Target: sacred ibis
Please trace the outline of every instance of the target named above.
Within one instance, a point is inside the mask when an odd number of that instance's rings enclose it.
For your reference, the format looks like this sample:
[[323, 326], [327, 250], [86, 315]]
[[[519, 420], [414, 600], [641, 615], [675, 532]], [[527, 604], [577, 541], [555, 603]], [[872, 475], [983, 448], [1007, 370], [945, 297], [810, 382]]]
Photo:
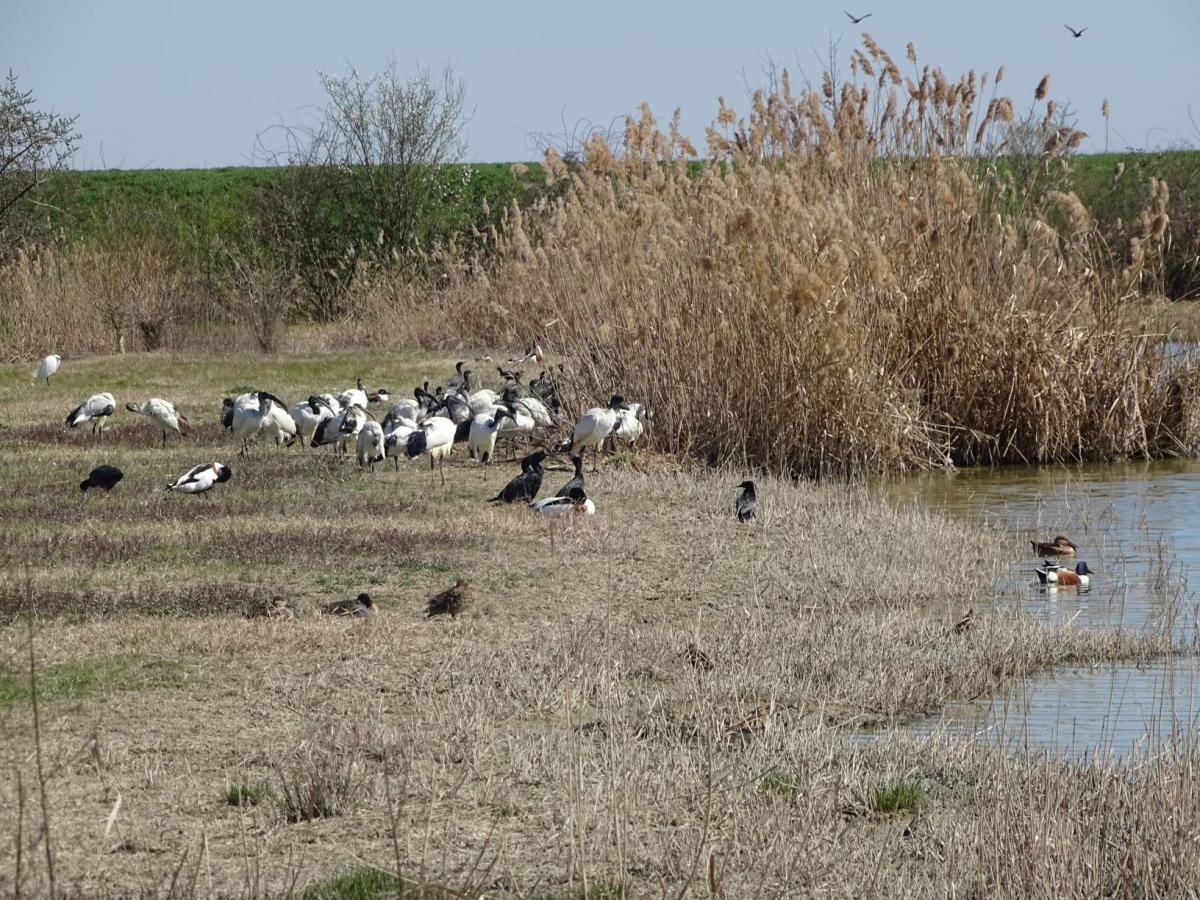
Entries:
[[441, 416], [432, 416], [408, 436], [406, 444], [406, 454], [411, 460], [423, 455], [428, 455], [430, 460], [430, 469], [432, 474], [435, 459], [438, 465], [442, 485], [445, 485], [444, 470], [444, 460], [452, 452], [457, 430], [456, 424], [449, 419]]
[[102, 438], [105, 423], [104, 420], [115, 412], [116, 402], [112, 394], [107, 392], [101, 392], [93, 395], [75, 408], [67, 416], [65, 422], [67, 426], [74, 428], [89, 421], [92, 421], [92, 433], [98, 432]]
[[571, 456], [582, 455], [589, 446], [594, 450], [594, 472], [598, 470], [598, 449], [614, 430], [621, 411], [629, 408], [620, 394], [614, 394], [606, 407], [591, 408], [580, 417], [575, 424], [569, 444], [562, 449], [570, 449]]
[[375, 463], [383, 460], [385, 451], [384, 444], [384, 431], [380, 424], [372, 420], [364, 423], [357, 436], [356, 445], [356, 452], [357, 460], [360, 466], [368, 466], [372, 471]]
[[173, 431], [183, 437], [190, 434], [191, 428], [186, 418], [177, 412], [173, 404], [168, 401], [158, 398], [150, 398], [140, 405], [132, 402], [126, 403], [126, 409], [135, 413], [146, 416], [156, 423], [162, 431], [162, 446], [165, 447], [168, 432]]

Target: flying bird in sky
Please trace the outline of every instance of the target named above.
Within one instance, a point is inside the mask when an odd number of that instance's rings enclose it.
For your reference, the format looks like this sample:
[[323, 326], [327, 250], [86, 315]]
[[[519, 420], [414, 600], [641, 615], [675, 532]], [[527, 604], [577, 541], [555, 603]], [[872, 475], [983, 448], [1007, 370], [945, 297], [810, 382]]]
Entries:
[[858, 24], [873, 14], [869, 13], [860, 16], [856, 16], [847, 11], [844, 11], [853, 24]]
[[1064, 25], [1071, 33], [1074, 38], [1079, 38], [1087, 31], [1090, 26], [1086, 26], [1083, 28], [1078, 30], [1068, 25]]

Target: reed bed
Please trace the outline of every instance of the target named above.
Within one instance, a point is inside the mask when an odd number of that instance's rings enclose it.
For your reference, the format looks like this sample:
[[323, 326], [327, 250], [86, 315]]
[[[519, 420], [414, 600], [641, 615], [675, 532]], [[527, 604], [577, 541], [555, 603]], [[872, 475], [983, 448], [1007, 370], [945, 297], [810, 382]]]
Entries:
[[655, 414], [654, 443], [663, 450], [811, 475], [916, 469], [987, 462], [1037, 462], [1187, 454], [1195, 449], [1197, 365], [1191, 359], [1165, 366], [1161, 340], [1140, 310], [1160, 296], [1156, 273], [1169, 227], [1166, 184], [1151, 183], [1140, 229], [1128, 247], [1107, 246], [1077, 196], [1043, 188], [1039, 173], [1064, 165], [1083, 134], [1055, 126], [1045, 80], [1029, 93], [1041, 151], [1026, 169], [1002, 163], [1020, 100], [1001, 95], [1002, 72], [953, 78], [918, 62], [911, 44], [903, 67], [867, 36], [847, 79], [795, 92], [785, 72], [771, 89], [757, 91], [744, 117], [722, 103], [702, 161], [676, 125], [660, 126], [647, 106], [629, 119], [617, 148], [596, 136], [579, 164], [548, 156], [547, 168], [562, 197], [538, 210], [511, 210], [501, 231], [481, 236], [486, 254], [461, 272], [464, 296], [454, 307], [460, 328], [483, 343], [518, 342], [543, 331], [570, 354], [582, 397], [607, 396], [614, 388], [648, 401]]

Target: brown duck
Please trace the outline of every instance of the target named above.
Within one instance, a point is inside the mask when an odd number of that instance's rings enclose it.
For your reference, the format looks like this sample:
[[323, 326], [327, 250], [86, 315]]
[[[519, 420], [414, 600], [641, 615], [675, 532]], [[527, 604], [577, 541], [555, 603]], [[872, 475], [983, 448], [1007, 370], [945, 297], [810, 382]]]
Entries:
[[275, 596], [267, 605], [247, 614], [248, 618], [265, 618], [283, 621], [293, 621], [295, 617], [295, 612], [290, 606], [285, 598]]
[[476, 598], [476, 590], [469, 581], [459, 578], [454, 585], [431, 598], [428, 603], [426, 616], [431, 617], [448, 614], [454, 619], [467, 608]]
[[702, 671], [710, 671], [714, 668], [714, 664], [709, 656], [693, 642], [690, 642], [682, 655], [686, 663], [696, 669]]
[[1066, 556], [1074, 556], [1077, 551], [1076, 545], [1066, 537], [1058, 534], [1051, 542], [1045, 542], [1029, 541], [1036, 555], [1043, 556], [1055, 555]]

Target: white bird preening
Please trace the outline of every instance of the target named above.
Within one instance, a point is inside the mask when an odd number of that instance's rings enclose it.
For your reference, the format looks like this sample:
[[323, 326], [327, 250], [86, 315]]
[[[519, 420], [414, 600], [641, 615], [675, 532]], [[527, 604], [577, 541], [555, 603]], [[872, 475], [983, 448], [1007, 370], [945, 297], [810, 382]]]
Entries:
[[383, 460], [385, 452], [384, 441], [384, 432], [382, 426], [373, 420], [364, 423], [357, 436], [356, 445], [356, 453], [358, 464], [373, 470], [375, 463]]
[[390, 393], [386, 388], [381, 388], [374, 392], [367, 393], [363, 381], [360, 377], [356, 383], [356, 387], [344, 391], [337, 399], [342, 407], [356, 406], [366, 411], [369, 405], [374, 402], [385, 403], [390, 399]]
[[407, 443], [409, 436], [418, 429], [415, 417], [402, 414], [409, 410], [405, 406], [402, 412], [398, 413], [395, 406], [385, 419], [383, 424], [384, 440], [384, 458], [393, 458], [396, 470], [398, 473], [400, 459], [407, 456]]
[[58, 354], [52, 354], [43, 358], [40, 362], [36, 370], [31, 374], [35, 381], [44, 381], [47, 385], [51, 376], [57, 371], [61, 364], [62, 360], [62, 356]]
[[302, 444], [306, 446], [312, 439], [319, 425], [326, 419], [340, 414], [341, 408], [337, 400], [328, 394], [311, 394], [308, 399], [292, 407], [290, 414], [296, 426], [297, 432]]
[[274, 439], [278, 446], [291, 441], [297, 434], [296, 422], [288, 412], [282, 400], [267, 391], [251, 391], [233, 399], [227, 398], [223, 401], [222, 423], [231, 429], [241, 442], [240, 456], [248, 455], [250, 440], [261, 432]]
[[214, 462], [196, 466], [190, 469], [168, 486], [168, 490], [173, 490], [191, 494], [203, 494], [210, 490], [215, 484], [227, 482], [231, 478], [232, 472], [230, 468], [218, 462]]
[[589, 446], [594, 450], [594, 471], [598, 471], [598, 449], [613, 431], [616, 426], [621, 411], [629, 409], [622, 395], [614, 394], [606, 407], [593, 408], [584, 413], [575, 424], [569, 446], [571, 457], [582, 455]]
[[111, 416], [116, 411], [116, 401], [112, 394], [107, 392], [102, 392], [93, 395], [71, 411], [66, 417], [65, 424], [70, 427], [74, 428], [89, 421], [92, 421], [92, 433], [97, 433], [102, 437], [106, 418]]
[[165, 447], [168, 431], [174, 431], [182, 437], [190, 434], [190, 425], [185, 417], [177, 412], [173, 404], [168, 401], [158, 398], [151, 398], [140, 405], [132, 402], [126, 403], [126, 409], [137, 414], [144, 415], [153, 420], [162, 429], [162, 446]]
[[614, 436], [630, 444], [634, 443], [644, 433], [643, 410], [641, 403], [629, 403], [625, 409], [619, 411], [617, 422], [613, 432]]
[[480, 413], [471, 420], [468, 438], [468, 445], [471, 458], [476, 459], [482, 464], [484, 481], [487, 477], [487, 471], [491, 464], [494, 453], [497, 436], [505, 420], [514, 418], [507, 409], [502, 408], [493, 413]]
[[335, 457], [347, 455], [349, 442], [357, 437], [367, 420], [367, 412], [354, 404], [345, 408], [341, 413], [327, 418], [319, 424], [314, 434], [310, 445], [316, 447], [334, 443]]
[[337, 399], [343, 408], [353, 406], [366, 410], [369, 401], [364, 388], [363, 380], [359, 378], [355, 387], [342, 392]]

